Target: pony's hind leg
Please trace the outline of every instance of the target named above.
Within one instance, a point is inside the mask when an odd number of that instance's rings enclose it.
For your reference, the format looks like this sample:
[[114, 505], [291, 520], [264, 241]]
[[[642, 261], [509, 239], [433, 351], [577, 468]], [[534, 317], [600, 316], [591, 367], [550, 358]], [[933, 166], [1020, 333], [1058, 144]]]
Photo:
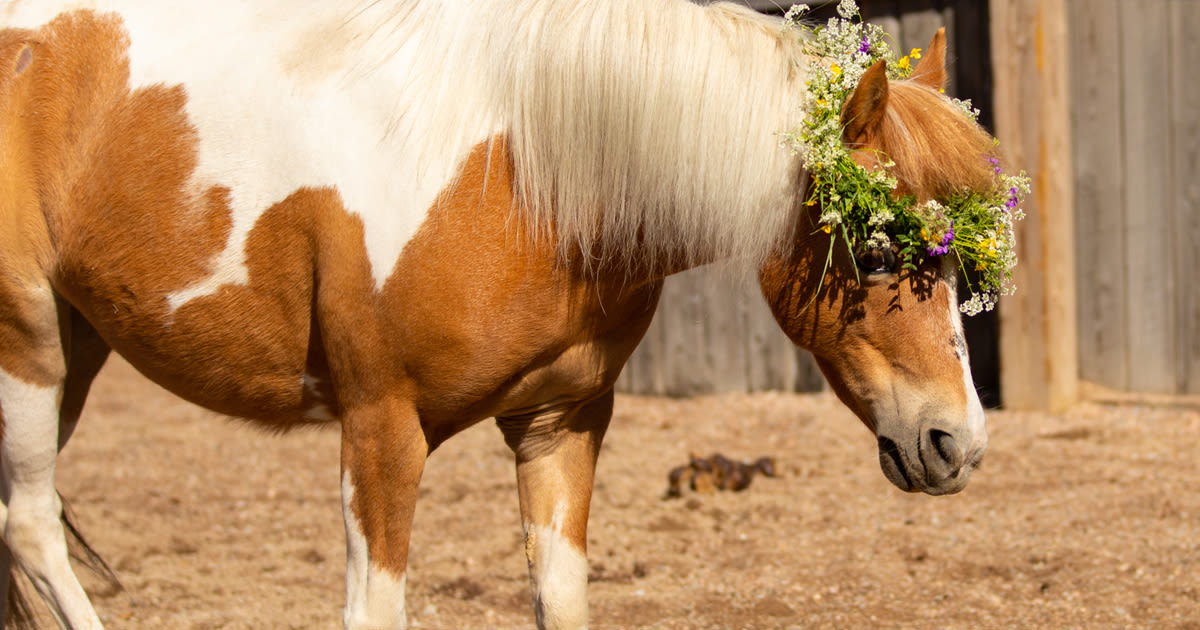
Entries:
[[516, 456], [519, 495], [535, 615], [540, 630], [578, 630], [588, 627], [587, 590], [588, 570], [586, 533], [596, 460], [612, 413], [613, 394], [610, 389], [606, 394], [581, 406], [526, 416], [499, 418], [498, 423]]
[[342, 442], [342, 491], [347, 547], [347, 598], [344, 620], [345, 630], [403, 630], [406, 626], [405, 590], [409, 540], [420, 480], [428, 452], [428, 444], [412, 403], [402, 398], [386, 398], [377, 402], [347, 407], [343, 417]]
[[3, 434], [0, 440], [0, 473], [5, 509], [3, 516], [3, 538], [8, 550], [43, 598], [56, 621], [65, 629], [93, 629], [103, 627], [69, 564], [65, 532], [61, 521], [62, 505], [54, 487], [54, 469], [60, 441], [59, 419], [67, 368], [59, 317], [61, 304], [46, 286], [18, 287], [10, 281], [0, 288], [0, 299], [6, 307], [0, 328], [4, 343], [0, 355], [0, 418], [3, 422]]

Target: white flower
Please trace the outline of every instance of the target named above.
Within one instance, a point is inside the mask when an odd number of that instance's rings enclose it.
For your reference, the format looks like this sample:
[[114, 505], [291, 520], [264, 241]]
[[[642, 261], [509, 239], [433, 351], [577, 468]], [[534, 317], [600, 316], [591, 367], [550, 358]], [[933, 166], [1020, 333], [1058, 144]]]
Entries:
[[789, 8], [784, 17], [786, 24], [790, 26], [797, 26], [804, 15], [810, 11], [809, 5], [805, 4], [798, 4]]
[[855, 1], [856, 0], [841, 0], [837, 9], [838, 14], [845, 19], [849, 19], [858, 15], [859, 10]]
[[894, 214], [888, 208], [881, 208], [869, 216], [868, 223], [873, 226], [881, 226], [890, 223], [894, 220]]

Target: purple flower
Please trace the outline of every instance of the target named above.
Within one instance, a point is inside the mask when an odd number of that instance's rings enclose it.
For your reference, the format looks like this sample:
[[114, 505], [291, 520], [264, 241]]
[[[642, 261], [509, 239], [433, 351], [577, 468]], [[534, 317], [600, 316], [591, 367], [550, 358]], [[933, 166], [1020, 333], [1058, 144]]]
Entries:
[[867, 35], [864, 33], [862, 40], [857, 52], [870, 54], [870, 43]]
[[1015, 209], [1018, 205], [1019, 201], [1018, 194], [1019, 190], [1015, 187], [1011, 187], [1008, 192], [1009, 192], [1009, 199], [1005, 202], [1006, 207], [1010, 210]]
[[955, 234], [952, 225], [951, 225], [941, 239], [938, 245], [927, 248], [927, 254], [931, 257], [940, 256], [946, 254], [950, 251], [950, 245], [953, 241]]
[[998, 159], [994, 157], [989, 157], [988, 160], [992, 164], [994, 168], [994, 172], [997, 174], [1001, 174], [1002, 170], [1000, 163]]

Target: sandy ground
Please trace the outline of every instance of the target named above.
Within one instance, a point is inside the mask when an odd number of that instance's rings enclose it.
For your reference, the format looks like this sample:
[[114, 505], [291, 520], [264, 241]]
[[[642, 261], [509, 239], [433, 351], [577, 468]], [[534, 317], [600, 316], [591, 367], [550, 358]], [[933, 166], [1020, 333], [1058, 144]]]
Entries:
[[[990, 452], [966, 492], [938, 498], [900, 493], [880, 473], [873, 436], [829, 396], [758, 394], [677, 400], [621, 396], [602, 456], [590, 527], [592, 628], [727, 629], [758, 628], [1148, 628], [1200, 630], [1200, 412], [1193, 404], [1085, 404], [1063, 415], [992, 413]], [[115, 567], [126, 589], [116, 592], [85, 576], [97, 609], [110, 629], [340, 629], [344, 572], [336, 429], [273, 436], [182, 403], [116, 361], [101, 375], [79, 431], [60, 459], [59, 485], [93, 544]], [[532, 628], [511, 457], [493, 424], [488, 421], [447, 442], [428, 462], [412, 545], [408, 598], [412, 628]], [[758, 480], [746, 491], [663, 500], [668, 471], [693, 453], [715, 452], [744, 460], [770, 454], [778, 460], [779, 478]]]

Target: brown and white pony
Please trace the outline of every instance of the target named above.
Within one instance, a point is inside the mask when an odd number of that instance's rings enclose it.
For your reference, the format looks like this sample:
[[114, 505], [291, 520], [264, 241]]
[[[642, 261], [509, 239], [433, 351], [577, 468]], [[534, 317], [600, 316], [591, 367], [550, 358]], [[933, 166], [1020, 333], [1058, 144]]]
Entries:
[[[664, 276], [722, 258], [760, 269], [764, 294], [790, 338], [815, 354], [834, 389], [878, 437], [883, 471], [901, 489], [940, 494], [961, 490], [986, 448], [984, 417], [967, 368], [951, 263], [862, 269], [839, 248], [824, 274], [830, 236], [814, 230], [801, 163], [777, 137], [803, 117], [805, 70], [796, 33], [737, 6], [695, 6], [680, 0], [485, 0], [467, 5], [429, 0], [210, 0], [190, 2], [26, 0], [0, 7], [0, 371], [3, 563], [25, 571], [62, 628], [100, 628], [100, 622], [70, 567], [53, 475], [56, 455], [76, 426], [90, 383], [112, 349], [165, 388], [195, 403], [281, 431], [300, 424], [340, 423], [347, 572], [346, 628], [403, 628], [409, 534], [424, 462], [432, 449], [468, 426], [494, 416], [514, 455], [536, 618], [540, 628], [583, 628], [587, 622], [586, 529], [595, 462], [612, 410], [614, 381], [651, 320]], [[912, 80], [891, 83], [869, 72], [845, 107], [846, 137], [867, 161], [890, 155], [904, 188], [922, 198], [988, 185], [990, 138], [942, 97], [944, 38], [939, 32]]]

